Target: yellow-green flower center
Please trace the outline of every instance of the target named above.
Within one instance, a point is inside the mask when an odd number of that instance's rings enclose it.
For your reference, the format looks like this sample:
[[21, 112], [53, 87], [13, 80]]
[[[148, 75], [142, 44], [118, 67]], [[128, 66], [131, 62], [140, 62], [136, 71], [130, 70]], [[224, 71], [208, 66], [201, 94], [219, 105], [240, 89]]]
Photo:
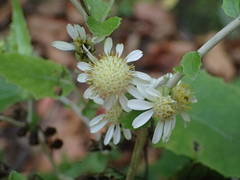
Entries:
[[113, 123], [116, 122], [118, 122], [120, 116], [122, 112], [122, 108], [121, 107], [117, 102], [111, 109], [107, 110], [105, 117], [106, 119]]
[[153, 112], [154, 110], [154, 118], [164, 121], [168, 120], [175, 115], [176, 115], [176, 104], [170, 96], [162, 96], [158, 98], [154, 101]]
[[131, 70], [133, 69], [133, 67], [128, 65], [127, 64], [125, 60], [116, 56], [104, 56], [104, 57], [97, 61], [89, 72], [89, 80], [88, 82], [101, 97], [107, 97], [113, 95], [119, 95], [125, 92], [129, 84], [133, 77]]
[[189, 108], [188, 105], [192, 103], [192, 101], [191, 101], [193, 97], [192, 92], [188, 87], [188, 86], [184, 84], [180, 84], [176, 86], [172, 89], [172, 96], [174, 100], [178, 103], [178, 110], [185, 110]]
[[86, 52], [83, 48], [83, 44], [89, 51], [89, 52], [94, 53], [95, 50], [94, 45], [90, 40], [83, 40], [79, 37], [75, 39], [74, 39], [73, 43], [75, 47], [75, 54], [78, 60], [85, 61], [85, 62], [89, 62], [89, 59]]

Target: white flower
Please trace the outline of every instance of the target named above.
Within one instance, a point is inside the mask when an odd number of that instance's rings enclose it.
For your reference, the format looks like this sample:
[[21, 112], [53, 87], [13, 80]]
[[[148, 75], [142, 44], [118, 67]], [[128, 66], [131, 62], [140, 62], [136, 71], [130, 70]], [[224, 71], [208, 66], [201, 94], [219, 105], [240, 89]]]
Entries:
[[108, 129], [105, 136], [104, 141], [104, 145], [105, 145], [109, 144], [112, 139], [114, 144], [118, 144], [120, 142], [121, 138], [121, 131], [126, 139], [129, 140], [130, 140], [132, 136], [130, 130], [125, 128], [122, 128], [118, 118], [122, 112], [120, 105], [116, 104], [104, 114], [99, 115], [91, 120], [89, 123], [90, 131], [91, 133], [95, 133], [99, 131], [106, 126], [108, 126]]
[[138, 128], [142, 126], [148, 122], [152, 117], [156, 120], [157, 120], [157, 125], [155, 129], [152, 141], [155, 144], [161, 140], [161, 137], [165, 143], [166, 142], [167, 142], [171, 134], [171, 133], [175, 126], [176, 120], [176, 102], [169, 96], [162, 96], [160, 92], [154, 89], [150, 88], [146, 90], [145, 96], [148, 100], [149, 101], [138, 99], [129, 100], [128, 103], [128, 107], [134, 110], [147, 110], [139, 115], [134, 119], [132, 124], [134, 128]]
[[143, 96], [139, 92], [135, 85], [142, 85], [147, 83], [151, 80], [150, 76], [142, 72], [134, 71], [134, 67], [132, 65], [128, 65], [128, 63], [136, 61], [140, 59], [143, 55], [142, 51], [138, 50], [132, 51], [127, 57], [123, 58], [121, 56], [124, 48], [123, 44], [116, 44], [115, 54], [112, 50], [113, 43], [111, 38], [107, 38], [104, 45], [104, 49], [105, 55], [100, 58], [99, 60], [90, 53], [87, 48], [84, 47], [92, 63], [88, 63], [82, 62], [78, 63], [78, 68], [85, 72], [78, 76], [78, 81], [82, 83], [88, 83], [90, 87], [85, 91], [84, 96], [86, 98], [93, 99], [104, 99], [104, 103], [107, 108], [111, 108], [111, 106], [118, 102], [120, 103], [122, 108], [127, 112], [131, 110], [127, 107], [127, 103], [128, 99], [124, 94], [129, 93], [136, 98], [143, 99]]
[[85, 29], [79, 25], [75, 24], [74, 25], [68, 24], [66, 27], [68, 33], [71, 38], [72, 38], [73, 42], [71, 43], [63, 41], [54, 41], [52, 44], [52, 46], [60, 50], [67, 51], [71, 51], [79, 49], [77, 48], [81, 48], [83, 47], [78, 47], [78, 45], [87, 44], [95, 44], [103, 40], [103, 38], [98, 38], [94, 37], [92, 38], [87, 35]]

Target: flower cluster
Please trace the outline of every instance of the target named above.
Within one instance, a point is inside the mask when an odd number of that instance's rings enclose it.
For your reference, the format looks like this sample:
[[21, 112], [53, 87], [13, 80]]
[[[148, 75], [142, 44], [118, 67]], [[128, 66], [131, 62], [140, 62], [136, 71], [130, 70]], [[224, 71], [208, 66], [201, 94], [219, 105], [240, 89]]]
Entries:
[[124, 127], [120, 119], [122, 113], [130, 112], [131, 110], [142, 111], [136, 118], [132, 120], [132, 128], [138, 128], [144, 125], [151, 120], [156, 124], [152, 140], [153, 143], [158, 143], [162, 138], [163, 142], [167, 142], [176, 123], [176, 115], [180, 114], [185, 122], [191, 121], [187, 113], [186, 113], [192, 103], [196, 102], [194, 95], [188, 86], [180, 82], [175, 87], [171, 89], [167, 87], [167, 82], [172, 79], [172, 74], [168, 74], [156, 79], [151, 77], [143, 72], [135, 71], [134, 65], [129, 64], [139, 60], [143, 55], [142, 50], [134, 50], [125, 57], [123, 56], [124, 44], [117, 44], [113, 49], [113, 42], [111, 38], [107, 38], [104, 43], [104, 54], [99, 56], [94, 55], [94, 44], [101, 41], [103, 38], [92, 38], [87, 35], [83, 27], [76, 25], [67, 25], [67, 31], [73, 40], [73, 42], [69, 43], [61, 41], [57, 41], [53, 42], [53, 46], [61, 50], [74, 50], [81, 61], [77, 65], [78, 69], [83, 72], [78, 75], [77, 81], [81, 83], [86, 83], [88, 86], [84, 93], [84, 98], [93, 100], [94, 102], [103, 106], [106, 110], [105, 114], [100, 114], [89, 122], [90, 133], [96, 133], [105, 128], [107, 129], [104, 140], [105, 145], [109, 144], [112, 139], [114, 144], [118, 144], [121, 139], [121, 133], [128, 141], [132, 136], [130, 129]]

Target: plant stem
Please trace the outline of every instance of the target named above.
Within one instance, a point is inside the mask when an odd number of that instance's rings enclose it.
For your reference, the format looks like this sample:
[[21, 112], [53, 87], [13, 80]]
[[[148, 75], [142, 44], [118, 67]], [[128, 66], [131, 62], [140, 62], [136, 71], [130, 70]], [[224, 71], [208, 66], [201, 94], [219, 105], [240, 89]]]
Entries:
[[82, 7], [81, 3], [76, 0], [70, 0], [71, 2], [83, 17], [83, 18], [86, 23], [88, 15], [87, 14], [83, 7]]
[[[223, 28], [223, 29], [218, 32], [204, 44], [197, 50], [200, 56], [203, 57], [205, 55], [224, 38], [238, 27], [240, 26], [240, 16], [239, 16], [230, 23]], [[170, 88], [174, 87], [182, 78], [184, 75], [180, 73], [176, 73], [169, 81], [167, 85]]]
[[0, 121], [2, 121], [7, 122], [19, 127], [24, 127], [25, 125], [25, 123], [19, 122], [14, 119], [4, 116], [0, 116]]
[[137, 130], [137, 134], [136, 141], [134, 147], [132, 156], [130, 165], [128, 171], [127, 175], [126, 180], [134, 180], [134, 178], [137, 172], [137, 170], [139, 166], [140, 160], [142, 156], [141, 156], [143, 152], [145, 143], [147, 139], [147, 128], [144, 128]]
[[27, 111], [28, 109], [27, 116], [27, 121], [30, 125], [31, 124], [33, 116], [33, 101], [32, 100], [28, 100], [27, 103]]

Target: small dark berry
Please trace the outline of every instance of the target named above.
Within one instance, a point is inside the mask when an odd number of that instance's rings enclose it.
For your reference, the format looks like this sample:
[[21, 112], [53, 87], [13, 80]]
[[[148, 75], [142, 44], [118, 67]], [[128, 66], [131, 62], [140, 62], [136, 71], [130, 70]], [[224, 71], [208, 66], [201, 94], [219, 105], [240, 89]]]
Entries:
[[44, 130], [44, 134], [46, 137], [50, 137], [56, 134], [57, 131], [56, 128], [52, 127], [47, 127], [45, 131]]
[[50, 148], [55, 149], [60, 149], [63, 145], [63, 141], [61, 139], [57, 139], [55, 140], [50, 144]]
[[29, 140], [29, 144], [33, 146], [38, 145], [39, 144], [39, 140], [38, 133], [37, 131], [34, 131], [30, 133]]

